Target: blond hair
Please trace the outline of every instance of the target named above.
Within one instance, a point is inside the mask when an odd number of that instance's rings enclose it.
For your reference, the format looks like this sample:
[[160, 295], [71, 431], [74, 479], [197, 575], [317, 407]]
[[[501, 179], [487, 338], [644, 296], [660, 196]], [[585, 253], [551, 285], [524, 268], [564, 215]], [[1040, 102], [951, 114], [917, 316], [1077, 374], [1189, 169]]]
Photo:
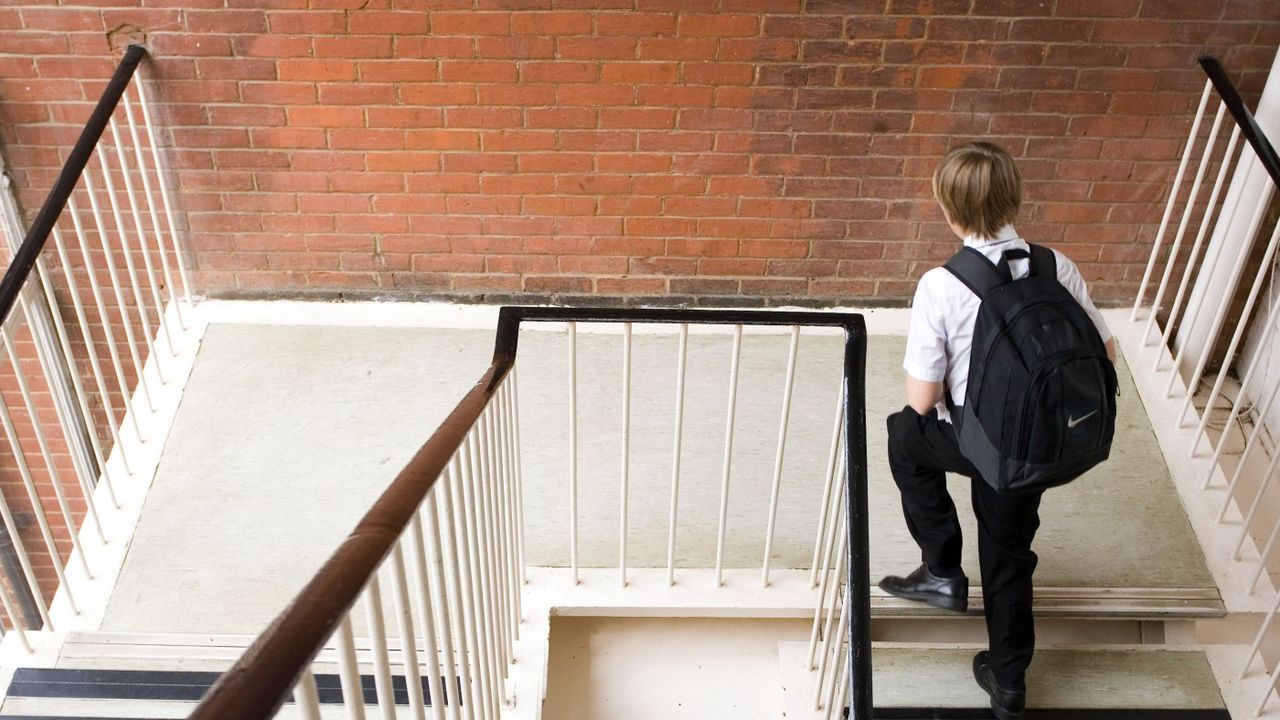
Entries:
[[933, 193], [943, 207], [949, 221], [967, 232], [986, 238], [994, 238], [1002, 228], [1016, 220], [1021, 205], [1021, 176], [1010, 155], [1002, 148], [992, 143], [975, 142], [951, 149], [944, 155], [933, 176]]

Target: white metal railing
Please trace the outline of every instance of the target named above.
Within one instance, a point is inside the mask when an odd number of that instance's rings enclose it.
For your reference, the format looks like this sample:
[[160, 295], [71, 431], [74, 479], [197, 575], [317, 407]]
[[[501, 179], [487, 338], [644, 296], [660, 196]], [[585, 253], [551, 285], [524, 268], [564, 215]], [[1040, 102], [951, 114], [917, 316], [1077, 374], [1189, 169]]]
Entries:
[[[735, 324], [730, 327], [727, 407], [725, 414], [716, 529], [714, 584], [722, 586], [737, 419], [743, 324]], [[771, 477], [769, 506], [764, 525], [758, 529], [748, 528], [748, 532], [759, 532], [764, 549], [761, 571], [761, 585], [768, 588], [779, 499], [783, 482], [783, 472], [801, 332], [801, 326], [784, 327], [789, 337], [786, 369], [781, 382], [781, 405]], [[579, 581], [579, 498], [578, 473], [580, 454], [578, 355], [578, 322], [567, 322], [567, 342], [568, 394], [567, 398], [569, 499], [567, 520], [570, 567], [575, 582]], [[681, 454], [684, 442], [685, 397], [689, 327], [688, 323], [675, 326], [676, 390], [673, 405], [672, 473], [667, 534], [667, 584], [675, 584], [678, 514], [681, 483]], [[621, 324], [622, 345], [621, 418], [619, 493], [620, 519], [619, 576], [624, 587], [630, 565], [627, 558], [629, 477], [631, 461], [632, 323]], [[823, 501], [818, 510], [818, 528], [811, 570], [812, 585], [817, 586], [820, 569], [827, 569], [828, 555], [821, 552], [834, 528], [827, 520], [835, 517], [836, 508], [829, 508], [837, 481], [837, 455], [843, 446], [844, 396], [833, 387], [837, 413], [833, 426], [829, 460], [826, 469]]]
[[[74, 616], [80, 613], [79, 588], [68, 576], [90, 579], [107, 568], [95, 567], [96, 547], [128, 540], [104, 533], [102, 516], [121, 507], [116, 484], [140, 481], [128, 450], [133, 442], [147, 442], [138, 419], [155, 412], [154, 383], [166, 384], [166, 367], [174, 356], [174, 321], [185, 327], [186, 317], [176, 289], [174, 264], [189, 306], [189, 280], [179, 244], [171, 191], [160, 160], [159, 144], [142, 81], [130, 82], [144, 52], [132, 46], [108, 86], [33, 225], [12, 257], [0, 293], [7, 305], [0, 327], [0, 343], [8, 364], [0, 373], [12, 374], [11, 396], [0, 396], [0, 420], [16, 474], [6, 476], [0, 490], [0, 516], [12, 545], [17, 573], [6, 563], [8, 593], [0, 592], [7, 625], [30, 650], [27, 629], [56, 630], [52, 589]], [[38, 528], [39, 543], [52, 565], [56, 587], [36, 572], [31, 549], [14, 519], [12, 489], [22, 488]], [[3, 200], [6, 233], [14, 240], [21, 231], [13, 195], [7, 188]], [[40, 394], [52, 394], [54, 419], [41, 407]], [[46, 512], [44, 476], [58, 512]], [[134, 265], [139, 258], [146, 269], [146, 295]], [[54, 448], [59, 440], [69, 449], [69, 463]], [[56, 259], [42, 253], [52, 237]], [[153, 352], [162, 336], [168, 352]], [[116, 260], [123, 259], [128, 271], [122, 278]], [[116, 299], [113, 307], [104, 298], [104, 287]], [[124, 330], [125, 343], [118, 341], [116, 329]], [[80, 533], [82, 519], [93, 532]], [[141, 334], [145, 349], [140, 351], [136, 331]], [[158, 255], [160, 272], [151, 259]]]
[[[526, 568], [515, 353], [520, 321], [566, 321], [568, 349], [569, 538], [572, 585], [579, 584], [576, 476], [579, 446], [578, 323], [611, 321], [609, 311], [507, 308], [500, 322], [494, 364], [392, 484], [319, 573], [204, 699], [191, 719], [222, 718], [232, 707], [240, 718], [270, 718], [289, 696], [308, 719], [321, 716], [315, 673], [336, 662], [347, 717], [362, 720], [371, 705], [384, 720], [397, 717], [391, 672], [404, 676], [412, 717], [495, 720], [516, 706], [508, 684], [521, 633]], [[854, 576], [848, 548], [851, 521], [865, 530], [865, 451], [861, 425], [846, 427], [849, 400], [835, 387], [838, 400], [831, 450], [825, 473], [810, 585], [817, 589], [809, 668], [820, 678], [820, 704], [831, 718], [844, 708], [855, 675], [870, 668], [849, 665], [853, 640], [869, 648], [868, 623], [852, 621], [858, 611], [870, 616], [866, 570]], [[743, 331], [750, 314], [733, 311], [669, 311], [697, 318], [688, 322], [658, 320], [663, 311], [616, 311], [635, 314], [635, 321], [673, 325], [676, 357], [672, 474], [666, 574], [669, 585], [675, 578], [676, 513], [679, 506], [689, 324], [728, 324], [732, 353], [728, 375], [729, 395], [717, 524], [715, 586], [722, 585], [730, 469]], [[621, 512], [618, 566], [624, 587], [629, 569], [627, 519], [632, 425], [633, 321], [620, 315], [622, 364], [619, 505]], [[801, 326], [785, 324], [786, 313], [761, 313], [789, 336], [768, 520], [757, 531], [768, 548], [784, 479], [782, 472]], [[846, 367], [865, 346], [860, 323], [843, 314], [809, 313], [799, 323], [846, 328]], [[849, 514], [850, 475], [861, 478], [862, 513]], [[375, 692], [370, 698], [361, 691], [360, 667], [372, 668]], [[760, 576], [768, 587], [770, 554], [767, 550]], [[390, 586], [392, 623], [388, 623], [383, 594]], [[589, 390], [597, 395], [614, 390], [598, 381]], [[331, 613], [335, 603], [347, 609], [341, 617]], [[850, 592], [847, 578], [862, 577]], [[854, 384], [855, 402], [862, 402], [860, 388]], [[856, 461], [859, 473], [846, 472]]]
[[[1228, 480], [1225, 497], [1215, 519], [1223, 524], [1233, 503], [1241, 509], [1243, 517], [1231, 559], [1254, 564], [1246, 592], [1254, 594], [1280, 538], [1280, 522], [1262, 532], [1270, 536], [1256, 559], [1245, 560], [1241, 553], [1251, 533], [1259, 531], [1257, 520], [1280, 461], [1280, 452], [1273, 450], [1270, 462], [1251, 496], [1240, 491], [1266, 433], [1263, 421], [1280, 391], [1280, 382], [1264, 388], [1267, 360], [1279, 313], [1265, 314], [1260, 341], [1261, 350], [1249, 358], [1241, 357], [1246, 334], [1263, 315], [1258, 298], [1273, 275], [1280, 234], [1280, 223], [1268, 234], [1262, 233], [1268, 205], [1280, 175], [1275, 152], [1214, 59], [1202, 60], [1207, 79], [1129, 320], [1142, 326], [1142, 349], [1156, 347], [1150, 371], [1169, 373], [1163, 392], [1167, 399], [1179, 394], [1180, 409], [1170, 421], [1178, 427], [1195, 426], [1187, 452], [1193, 457], [1203, 440], [1212, 448], [1212, 462], [1200, 488], [1208, 491], [1232, 436], [1229, 431], [1247, 410], [1246, 396], [1263, 398], [1241, 455]], [[1227, 430], [1215, 442], [1208, 432], [1232, 370], [1239, 370], [1240, 388], [1224, 423]], [[1242, 675], [1258, 655], [1280, 609], [1279, 594], [1255, 635]], [[1263, 711], [1280, 682], [1280, 671], [1275, 671], [1253, 714]], [[1203, 120], [1215, 97], [1217, 109], [1209, 130], [1202, 134]], [[1209, 370], [1210, 361], [1225, 341], [1225, 353], [1216, 372]], [[1146, 295], [1163, 256], [1163, 268], [1149, 305]], [[1185, 235], [1194, 222], [1198, 228], [1189, 250], [1183, 250]], [[1170, 221], [1180, 205], [1182, 211], [1176, 229], [1169, 238]], [[1224, 142], [1221, 132], [1229, 113], [1233, 130]], [[1213, 187], [1204, 196], [1204, 180], [1214, 171]], [[1164, 367], [1165, 352], [1173, 353], [1173, 366]], [[1189, 173], [1193, 179], [1185, 195], [1181, 190]], [[1172, 304], [1165, 303], [1170, 289], [1174, 291]], [[1228, 178], [1231, 186], [1220, 205]]]
[[[848, 663], [850, 630], [847, 577], [848, 572], [847, 455], [844, 451], [846, 403], [842, 393], [837, 391], [829, 454], [827, 459], [809, 582], [817, 591], [807, 667], [818, 678], [813, 709], [823, 711], [826, 718], [838, 717], [845, 707], [850, 673]], [[785, 372], [781, 377], [781, 405], [771, 478], [769, 508], [763, 527], [745, 529], [762, 535], [764, 552], [761, 568], [761, 586], [768, 588], [774, 535], [790, 419], [801, 326], [785, 327], [789, 339]], [[716, 530], [714, 585], [723, 585], [725, 537], [728, 532], [728, 503], [731, 483], [743, 332], [743, 324], [735, 324], [730, 329], [727, 401]], [[689, 325], [680, 323], [675, 329], [675, 398], [673, 404], [672, 473], [667, 534], [667, 584], [674, 585], [684, 419]], [[573, 582], [579, 582], [578, 552], [579, 538], [578, 496], [579, 438], [578, 323], [567, 322], [569, 495], [568, 506], [569, 553]], [[627, 547], [628, 469], [630, 465], [632, 325], [626, 322], [621, 326], [622, 382], [619, 503], [621, 508], [618, 571], [625, 587], [628, 568]]]

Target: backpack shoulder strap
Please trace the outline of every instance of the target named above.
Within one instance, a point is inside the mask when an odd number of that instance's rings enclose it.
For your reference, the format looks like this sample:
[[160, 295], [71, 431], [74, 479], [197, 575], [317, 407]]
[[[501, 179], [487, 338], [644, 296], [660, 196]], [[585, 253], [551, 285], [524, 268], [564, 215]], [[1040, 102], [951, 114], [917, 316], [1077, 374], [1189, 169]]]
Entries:
[[[1003, 276], [998, 267], [989, 260], [979, 251], [969, 247], [965, 247], [949, 259], [944, 267], [980, 298], [984, 298], [990, 291], [1010, 281], [1008, 277]], [[1005, 272], [1009, 272], [1006, 265]]]
[[1046, 247], [1029, 243], [1031, 257], [1030, 274], [1036, 276], [1057, 279], [1057, 264], [1055, 252]]

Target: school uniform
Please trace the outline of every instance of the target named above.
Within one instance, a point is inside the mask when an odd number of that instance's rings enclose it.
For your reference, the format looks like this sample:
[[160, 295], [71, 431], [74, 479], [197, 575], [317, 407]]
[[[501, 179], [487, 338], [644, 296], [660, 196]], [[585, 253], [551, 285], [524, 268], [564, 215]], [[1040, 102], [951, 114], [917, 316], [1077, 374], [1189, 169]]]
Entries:
[[[1042, 492], [998, 495], [980, 476], [977, 470], [960, 452], [945, 400], [923, 417], [909, 406], [887, 418], [890, 469], [901, 494], [906, 524], [922, 552], [922, 559], [934, 576], [961, 578], [961, 530], [954, 504], [945, 484], [946, 471], [970, 477], [973, 508], [978, 521], [978, 547], [992, 670], [1003, 688], [1025, 690], [1024, 676], [1034, 650], [1034, 627], [1032, 611], [1032, 577], [1038, 560], [1031, 547], [1038, 525]], [[945, 267], [930, 270], [921, 278], [914, 297], [903, 368], [917, 380], [943, 383], [955, 406], [964, 405], [974, 327], [980, 299]], [[1058, 279], [1092, 319], [1105, 343], [1113, 337], [1087, 293], [1086, 286], [1074, 262], [1055, 250]], [[993, 238], [965, 237], [964, 246], [975, 248], [994, 263], [1008, 250], [1028, 250], [1028, 244], [1008, 225]], [[1014, 280], [1029, 273], [1029, 260], [1019, 259], [1009, 262]]]

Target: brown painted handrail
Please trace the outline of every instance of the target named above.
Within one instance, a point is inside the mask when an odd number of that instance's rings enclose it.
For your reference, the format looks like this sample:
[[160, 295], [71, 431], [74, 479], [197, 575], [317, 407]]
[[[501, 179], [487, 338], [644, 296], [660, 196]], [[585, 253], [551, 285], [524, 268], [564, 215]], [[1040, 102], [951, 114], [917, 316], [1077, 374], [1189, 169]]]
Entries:
[[871, 694], [868, 522], [866, 490], [865, 407], [863, 382], [865, 363], [865, 328], [860, 315], [843, 313], [731, 310], [505, 307], [500, 310], [493, 360], [490, 367], [394, 480], [321, 569], [208, 692], [189, 720], [270, 720], [290, 696], [303, 670], [311, 663], [359, 597], [373, 573], [389, 553], [514, 364], [521, 321], [551, 321], [835, 326], [845, 329], [846, 449], [850, 481], [849, 523], [851, 555], [849, 575], [854, 632], [851, 647], [852, 701], [850, 719], [870, 720]]

